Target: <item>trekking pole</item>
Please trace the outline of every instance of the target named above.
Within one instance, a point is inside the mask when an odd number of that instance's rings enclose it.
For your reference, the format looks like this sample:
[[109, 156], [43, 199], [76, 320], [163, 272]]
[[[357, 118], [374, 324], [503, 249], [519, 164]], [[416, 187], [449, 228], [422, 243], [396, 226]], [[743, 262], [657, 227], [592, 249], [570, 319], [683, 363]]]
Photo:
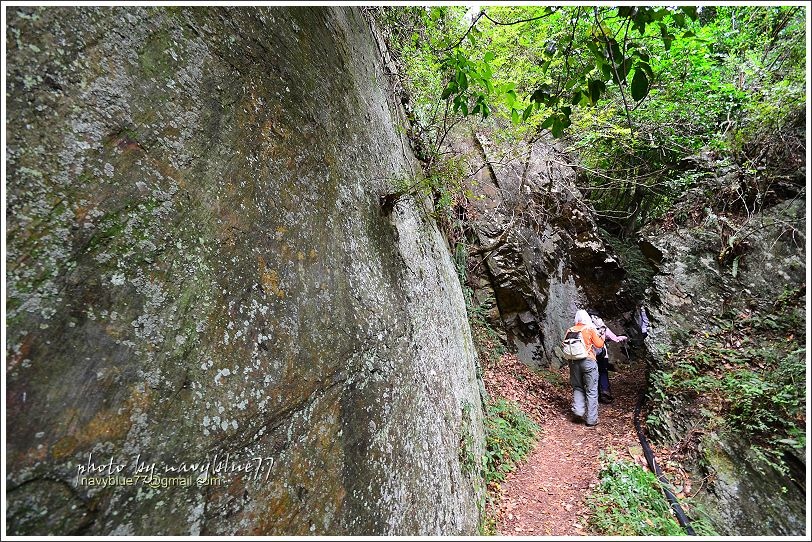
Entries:
[[630, 358], [627, 345], [626, 342], [628, 341], [624, 341], [622, 344], [624, 353], [626, 357], [626, 360], [629, 361], [630, 359]]

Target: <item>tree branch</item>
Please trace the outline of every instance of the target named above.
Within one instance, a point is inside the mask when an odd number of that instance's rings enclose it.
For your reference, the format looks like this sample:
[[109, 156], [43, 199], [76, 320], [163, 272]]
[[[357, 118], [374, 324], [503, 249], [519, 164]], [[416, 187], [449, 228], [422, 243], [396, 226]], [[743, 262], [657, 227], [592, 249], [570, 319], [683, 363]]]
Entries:
[[555, 8], [552, 8], [552, 11], [549, 12], [540, 16], [531, 18], [518, 20], [510, 22], [502, 22], [492, 19], [483, 9], [479, 14], [484, 17], [493, 23], [497, 25], [506, 26], [514, 25], [541, 19], [545, 18], [557, 12]]
[[630, 113], [629, 107], [617, 69], [612, 49], [609, 43], [609, 39], [606, 35], [600, 21], [598, 7], [593, 7], [596, 25], [600, 30], [605, 41], [612, 66], [612, 70], [614, 71], [618, 86], [623, 102], [628, 124], [632, 135], [634, 134], [634, 128]]
[[447, 52], [457, 48], [464, 40], [471, 31], [482, 16], [486, 14], [482, 10], [472, 21], [472, 22], [466, 31], [462, 36], [456, 43], [455, 45], [445, 48], [446, 49], [435, 50], [435, 52]]

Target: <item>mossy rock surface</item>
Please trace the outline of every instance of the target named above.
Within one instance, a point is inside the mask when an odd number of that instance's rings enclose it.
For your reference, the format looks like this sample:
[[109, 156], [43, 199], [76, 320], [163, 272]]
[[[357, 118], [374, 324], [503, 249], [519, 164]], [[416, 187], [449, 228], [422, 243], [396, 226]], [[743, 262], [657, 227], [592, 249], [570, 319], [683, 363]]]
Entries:
[[[722, 315], [733, 323], [732, 332], [747, 333], [750, 318], [774, 317], [778, 300], [794, 291], [803, 291], [806, 271], [805, 247], [795, 235], [805, 229], [805, 204], [799, 200], [787, 200], [756, 213], [742, 230], [750, 244], [735, 273], [732, 266], [719, 264], [720, 237], [711, 227], [680, 228], [672, 232], [653, 232], [647, 239], [663, 255], [661, 271], [656, 277], [650, 309], [652, 327], [645, 341], [651, 354], [652, 370], [664, 372], [675, 371], [678, 363], [700, 367], [698, 376], [706, 376], [700, 362], [693, 363], [682, 352], [706, 340], [707, 353], [720, 365], [725, 363], [719, 350], [726, 347], [732, 355], [750, 355], [758, 348], [765, 364], [771, 356], [788, 364], [792, 359], [786, 350], [792, 339], [802, 335], [803, 324], [776, 338], [754, 332], [745, 337], [747, 342], [724, 344], [718, 337]], [[698, 456], [690, 460], [699, 480], [707, 480], [707, 489], [697, 495], [715, 528], [722, 536], [800, 536], [805, 532], [806, 489], [803, 482], [806, 470], [804, 449], [780, 449], [773, 435], [772, 442], [733, 421], [731, 413], [712, 403], [710, 392], [700, 391], [657, 399], [653, 407], [658, 426], [651, 436], [671, 445], [688, 442], [693, 434], [703, 434]], [[784, 463], [783, 472], [765, 459], [768, 452]], [[740, 367], [724, 365], [728, 374], [748, 374]], [[774, 423], [761, 431], [782, 431], [782, 427]], [[761, 372], [758, 365], [744, 369]], [[798, 382], [803, 382], [803, 374], [797, 374]], [[755, 364], [763, 362], [756, 355]]]
[[[7, 282], [7, 493], [10, 534], [250, 535], [255, 534], [474, 534], [477, 527], [477, 484], [460, 462], [459, 441], [464, 427], [481, 456], [482, 422], [472, 343], [459, 284], [443, 240], [421, 202], [403, 201], [386, 217], [377, 204], [395, 179], [417, 174], [414, 159], [396, 127], [404, 121], [386, 89], [388, 84], [369, 25], [357, 9], [202, 7], [13, 7], [8, 10]], [[111, 459], [132, 474], [136, 460], [163, 466], [227, 457], [234, 463], [265, 459], [261, 477], [245, 471], [224, 473], [221, 485], [152, 488], [143, 483], [105, 487], [81, 485], [78, 475], [90, 456], [98, 465]]]

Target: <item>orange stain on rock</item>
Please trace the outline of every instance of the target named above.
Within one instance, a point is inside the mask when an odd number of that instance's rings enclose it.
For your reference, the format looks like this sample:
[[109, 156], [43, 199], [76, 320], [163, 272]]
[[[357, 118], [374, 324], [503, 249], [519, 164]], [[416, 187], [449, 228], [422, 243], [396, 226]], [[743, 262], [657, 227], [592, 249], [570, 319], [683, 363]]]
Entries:
[[267, 293], [272, 293], [282, 300], [285, 296], [285, 292], [280, 287], [280, 280], [277, 272], [273, 269], [269, 269], [263, 257], [259, 255], [258, 259], [260, 280], [263, 290]]

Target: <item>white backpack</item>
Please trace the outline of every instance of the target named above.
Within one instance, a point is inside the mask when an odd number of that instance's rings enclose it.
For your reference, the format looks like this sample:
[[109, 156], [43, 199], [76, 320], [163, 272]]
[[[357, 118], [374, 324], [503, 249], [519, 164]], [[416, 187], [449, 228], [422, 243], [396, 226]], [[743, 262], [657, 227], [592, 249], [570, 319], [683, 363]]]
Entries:
[[[594, 326], [598, 334], [602, 339], [606, 340], [606, 333], [607, 327], [602, 319], [598, 316], [593, 314], [594, 315], [590, 315]], [[606, 355], [606, 346], [599, 348], [595, 347], [594, 351], [595, 355], [599, 357]]]
[[601, 338], [604, 338], [606, 331], [607, 327], [603, 321], [599, 316], [595, 315], [591, 315], [592, 322], [598, 333]]
[[588, 357], [587, 352], [587, 347], [580, 331], [576, 331], [569, 329], [562, 343], [562, 350], [564, 359], [569, 360], [582, 360]]

